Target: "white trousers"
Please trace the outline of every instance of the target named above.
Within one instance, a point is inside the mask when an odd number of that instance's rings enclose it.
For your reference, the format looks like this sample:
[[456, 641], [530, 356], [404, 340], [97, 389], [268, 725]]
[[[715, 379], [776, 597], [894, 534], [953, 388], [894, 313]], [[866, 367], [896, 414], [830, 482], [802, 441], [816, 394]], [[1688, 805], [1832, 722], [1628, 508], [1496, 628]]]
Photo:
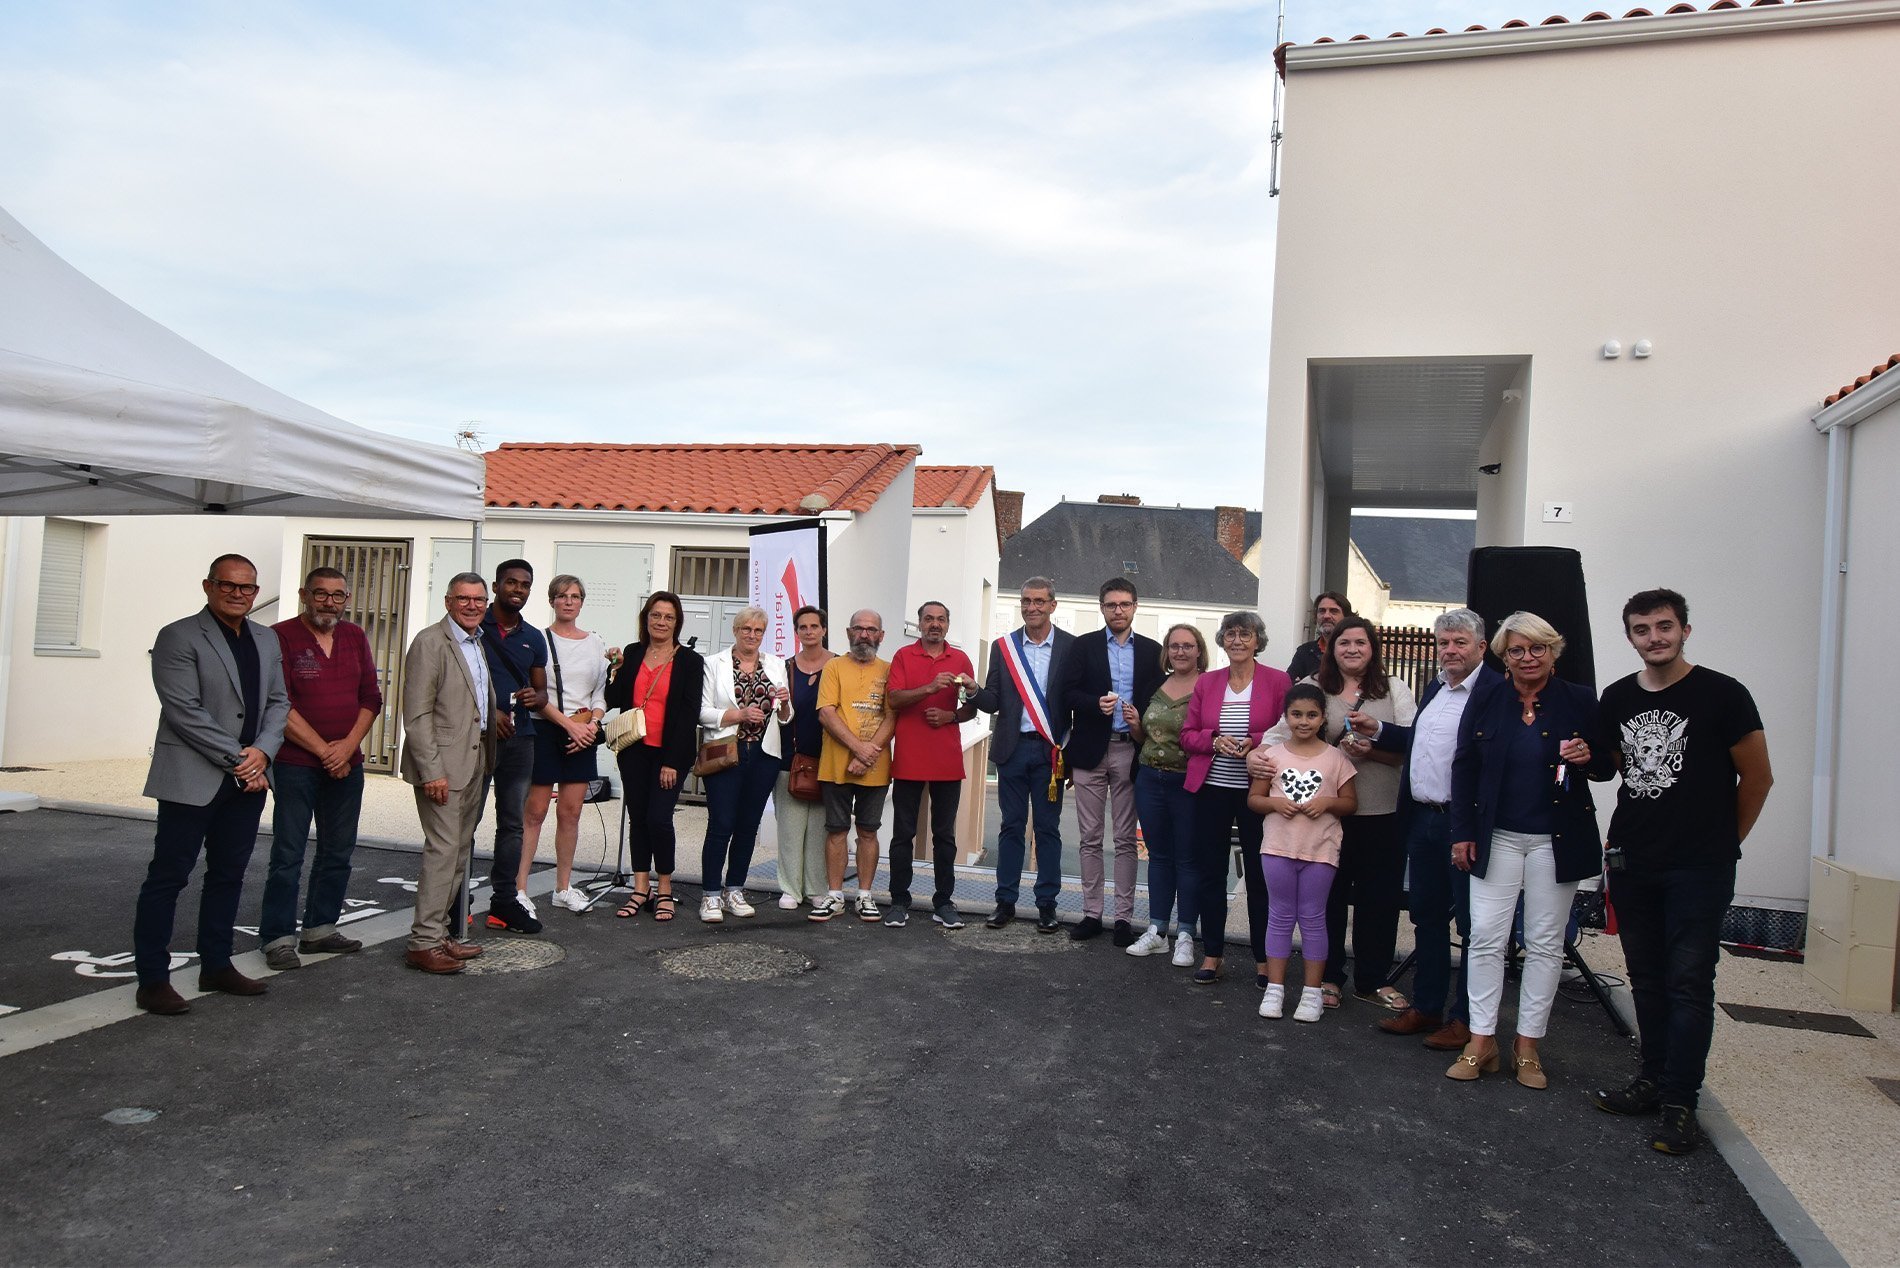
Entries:
[[1485, 877], [1470, 876], [1470, 961], [1467, 968], [1471, 1032], [1483, 1035], [1497, 1035], [1508, 947], [1519, 893], [1524, 895], [1524, 956], [1515, 1032], [1522, 1038], [1541, 1039], [1545, 1034], [1562, 971], [1564, 934], [1578, 882], [1557, 882], [1552, 838], [1497, 830], [1492, 835]]

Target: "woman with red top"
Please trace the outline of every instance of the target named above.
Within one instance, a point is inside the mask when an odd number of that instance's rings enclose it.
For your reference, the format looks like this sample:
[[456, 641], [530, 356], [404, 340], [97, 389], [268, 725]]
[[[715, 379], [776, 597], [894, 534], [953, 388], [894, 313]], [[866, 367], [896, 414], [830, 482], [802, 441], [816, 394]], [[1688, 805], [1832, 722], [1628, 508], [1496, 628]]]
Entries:
[[[642, 710], [646, 725], [644, 738], [627, 745], [617, 754], [634, 877], [632, 894], [616, 915], [632, 919], [651, 903], [656, 921], [672, 920], [675, 906], [671, 882], [675, 859], [674, 814], [682, 781], [694, 762], [705, 667], [701, 656], [676, 641], [683, 609], [677, 594], [657, 590], [650, 595], [640, 613], [642, 640], [629, 645], [603, 695], [607, 709]], [[657, 889], [651, 887], [648, 874], [657, 873]]]

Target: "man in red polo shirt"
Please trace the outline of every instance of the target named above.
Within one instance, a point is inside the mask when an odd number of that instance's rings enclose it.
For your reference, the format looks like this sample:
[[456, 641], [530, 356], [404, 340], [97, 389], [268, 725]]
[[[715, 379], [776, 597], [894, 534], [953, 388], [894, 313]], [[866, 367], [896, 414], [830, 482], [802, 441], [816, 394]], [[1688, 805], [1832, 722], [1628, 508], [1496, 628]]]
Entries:
[[957, 716], [960, 688], [975, 688], [973, 666], [966, 654], [947, 643], [950, 615], [946, 605], [931, 600], [917, 610], [921, 638], [893, 655], [887, 689], [896, 720], [892, 766], [894, 821], [889, 862], [892, 899], [883, 923], [894, 928], [907, 924], [913, 847], [922, 796], [929, 790], [935, 885], [932, 901], [934, 922], [951, 929], [963, 927], [954, 904], [955, 824], [965, 770]]
[[[351, 596], [346, 577], [333, 567], [312, 569], [299, 593], [304, 611], [275, 626], [291, 708], [274, 772], [273, 841], [258, 932], [269, 967], [280, 972], [301, 967], [300, 953], [355, 953], [363, 945], [337, 929], [350, 875], [363, 791], [362, 742], [383, 705], [378, 676], [364, 629], [340, 618]], [[296, 926], [298, 890], [313, 817], [317, 840], [301, 933]]]

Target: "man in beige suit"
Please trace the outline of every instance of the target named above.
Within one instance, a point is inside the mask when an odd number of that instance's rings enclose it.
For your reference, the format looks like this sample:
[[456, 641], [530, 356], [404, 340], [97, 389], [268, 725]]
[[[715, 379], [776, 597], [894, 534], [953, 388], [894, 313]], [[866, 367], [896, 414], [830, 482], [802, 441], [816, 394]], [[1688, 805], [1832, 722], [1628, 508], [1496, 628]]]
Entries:
[[477, 573], [460, 573], [450, 580], [445, 601], [448, 617], [418, 634], [406, 655], [402, 695], [404, 733], [400, 772], [413, 785], [425, 841], [406, 963], [431, 974], [460, 972], [465, 961], [481, 955], [481, 948], [457, 938], [448, 926], [466, 881], [469, 852], [481, 811], [485, 781], [494, 768], [499, 727], [508, 719], [498, 708], [481, 643], [480, 629], [487, 603], [487, 585]]

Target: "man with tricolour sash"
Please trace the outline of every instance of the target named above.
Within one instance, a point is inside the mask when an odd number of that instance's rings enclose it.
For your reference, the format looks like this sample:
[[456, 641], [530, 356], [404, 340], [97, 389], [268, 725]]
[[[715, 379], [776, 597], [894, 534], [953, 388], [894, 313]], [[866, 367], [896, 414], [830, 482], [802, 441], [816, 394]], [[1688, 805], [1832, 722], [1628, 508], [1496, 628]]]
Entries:
[[1052, 581], [1041, 576], [1028, 578], [1021, 587], [1022, 627], [994, 641], [985, 681], [959, 715], [967, 720], [978, 710], [997, 715], [990, 754], [997, 770], [999, 815], [996, 909], [985, 923], [990, 929], [1004, 928], [1014, 919], [1025, 855], [1025, 829], [1033, 815], [1036, 864], [1035, 894], [1039, 933], [1057, 932], [1056, 900], [1062, 883], [1060, 821], [1064, 776], [1062, 747], [1070, 730], [1070, 715], [1061, 708], [1055, 691], [1075, 637], [1051, 625], [1056, 603]]

